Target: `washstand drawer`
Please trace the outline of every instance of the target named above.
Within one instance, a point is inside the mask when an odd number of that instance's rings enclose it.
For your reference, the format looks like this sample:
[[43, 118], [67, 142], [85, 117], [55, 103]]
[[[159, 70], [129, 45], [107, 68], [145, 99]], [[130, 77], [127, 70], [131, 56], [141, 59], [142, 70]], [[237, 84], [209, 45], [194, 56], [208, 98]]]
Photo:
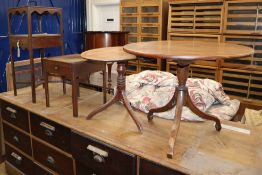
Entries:
[[73, 175], [73, 162], [72, 158], [68, 157], [65, 155], [43, 144], [33, 139], [33, 143], [34, 157], [36, 161], [44, 165], [54, 171], [62, 175]]
[[100, 142], [94, 140], [80, 135], [72, 132], [71, 141], [71, 150], [74, 157], [80, 165], [77, 165], [77, 167], [81, 167], [82, 170], [77, 169], [77, 172], [83, 171], [84, 166], [87, 172], [91, 172], [91, 174], [104, 175], [132, 175], [136, 174], [136, 156], [104, 144]]
[[8, 103], [4, 101], [1, 101], [1, 115], [4, 120], [7, 121], [12, 124], [28, 132], [29, 132], [28, 112], [25, 110], [12, 104]]
[[3, 122], [4, 138], [5, 140], [16, 147], [23, 151], [27, 154], [31, 156], [32, 155], [31, 146], [30, 137], [23, 133], [15, 129], [4, 123]]
[[54, 174], [46, 170], [45, 170], [35, 163], [34, 162], [33, 169], [33, 174], [36, 175], [54, 175]]
[[57, 61], [53, 61], [49, 59], [48, 60], [44, 59], [43, 59], [45, 71], [52, 74], [59, 75], [63, 75], [67, 77], [71, 77], [72, 75], [70, 74], [71, 70], [70, 71], [71, 67], [69, 64], [63, 63]]
[[6, 160], [11, 164], [21, 171], [27, 175], [33, 175], [32, 172], [32, 165], [33, 165], [32, 161], [23, 155], [19, 152], [9, 146], [10, 145], [5, 144], [6, 154]]
[[139, 175], [152, 175], [150, 174], [155, 175], [186, 175], [186, 174], [175, 170], [169, 169], [171, 168], [164, 167], [160, 165], [147, 160], [141, 158], [140, 161], [140, 168]]
[[30, 113], [31, 120], [31, 128], [32, 134], [39, 138], [40, 138], [49, 143], [67, 152], [70, 152], [70, 129], [51, 121], [32, 113]]

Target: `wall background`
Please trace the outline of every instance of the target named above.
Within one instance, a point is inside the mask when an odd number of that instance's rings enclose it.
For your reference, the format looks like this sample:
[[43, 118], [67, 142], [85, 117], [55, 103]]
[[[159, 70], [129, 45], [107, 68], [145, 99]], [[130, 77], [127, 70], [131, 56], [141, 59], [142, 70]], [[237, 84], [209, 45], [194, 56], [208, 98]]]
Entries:
[[[64, 40], [65, 54], [78, 53], [82, 52], [83, 48], [83, 32], [86, 27], [86, 15], [85, 11], [86, 5], [86, 0], [35, 0], [31, 4], [37, 3], [38, 6], [50, 6], [63, 8], [63, 18], [64, 36]], [[16, 7], [23, 6], [27, 5], [29, 0], [0, 0], [0, 23], [1, 21], [0, 30], [0, 92], [6, 91], [5, 65], [7, 63], [9, 55], [9, 43], [8, 34], [7, 13], [7, 9], [11, 7]], [[12, 23], [15, 29], [14, 30], [15, 33], [26, 33], [26, 23], [27, 25], [26, 17], [21, 17], [21, 16], [14, 19]], [[51, 32], [57, 30], [58, 25], [54, 23], [56, 19], [52, 17], [47, 17], [44, 22], [45, 26], [45, 31], [49, 31]], [[49, 57], [52, 56], [59, 55], [59, 50], [54, 48], [55, 49], [47, 49], [45, 56]], [[21, 58], [18, 60], [28, 59], [28, 52], [22, 49], [21, 54]], [[36, 50], [34, 53], [34, 57], [39, 57], [39, 51]], [[33, 27], [33, 32], [37, 32], [38, 29]], [[55, 25], [49, 25], [53, 23]], [[32, 24], [33, 22], [37, 20], [33, 20]], [[19, 59], [15, 58], [17, 60]]]

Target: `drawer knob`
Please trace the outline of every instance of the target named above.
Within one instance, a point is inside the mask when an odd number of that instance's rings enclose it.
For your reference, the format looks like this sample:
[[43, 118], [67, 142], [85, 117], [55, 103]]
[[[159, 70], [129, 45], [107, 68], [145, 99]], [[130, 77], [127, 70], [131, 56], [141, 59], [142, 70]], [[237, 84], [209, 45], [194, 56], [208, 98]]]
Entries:
[[18, 165], [20, 165], [22, 161], [22, 157], [17, 154], [13, 152], [12, 151], [11, 155], [14, 159], [15, 157], [15, 163]]
[[13, 136], [13, 138], [12, 138], [14, 142], [19, 143], [19, 138], [17, 136]]
[[53, 132], [47, 129], [45, 131], [45, 135], [50, 136], [50, 137], [53, 136]]
[[55, 164], [55, 161], [53, 157], [51, 156], [47, 156], [47, 162], [53, 165]]
[[10, 107], [6, 107], [6, 110], [10, 112], [10, 118], [15, 119], [16, 119], [16, 115], [17, 111], [14, 109]]
[[96, 162], [101, 163], [105, 162], [104, 157], [101, 156], [97, 154], [96, 155], [95, 154], [93, 158]]
[[58, 70], [59, 68], [59, 66], [54, 66], [54, 70]]

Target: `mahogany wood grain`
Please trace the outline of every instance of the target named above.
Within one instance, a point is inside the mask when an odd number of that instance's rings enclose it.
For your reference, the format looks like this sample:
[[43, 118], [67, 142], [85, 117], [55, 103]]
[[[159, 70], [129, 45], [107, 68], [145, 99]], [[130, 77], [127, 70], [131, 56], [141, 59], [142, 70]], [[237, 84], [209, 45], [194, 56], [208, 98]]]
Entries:
[[81, 52], [81, 57], [88, 60], [106, 62], [116, 62], [120, 61], [121, 62], [133, 60], [137, 59], [136, 56], [127, 53], [123, 51], [123, 47], [119, 46], [120, 47], [110, 47], [94, 49], [86, 51], [82, 53]]
[[103, 101], [105, 104], [106, 100], [106, 77], [105, 73], [106, 73], [105, 63], [101, 62], [89, 62], [82, 58], [81, 58], [79, 54], [74, 54], [70, 55], [60, 56], [49, 58], [47, 58], [43, 59], [44, 74], [45, 84], [44, 84], [46, 96], [46, 106], [48, 107], [50, 106], [49, 97], [48, 78], [50, 75], [55, 76], [63, 77], [63, 82], [64, 84], [63, 89], [64, 95], [66, 91], [65, 88], [65, 79], [70, 80], [72, 85], [72, 97], [73, 111], [74, 117], [78, 117], [78, 95], [81, 95], [78, 93], [79, 89], [79, 82], [85, 80], [87, 80], [90, 74], [95, 72], [102, 71], [103, 77]]
[[[252, 133], [246, 134], [225, 129], [218, 132], [213, 130], [213, 122], [208, 121], [202, 122], [189, 122], [181, 121], [178, 135], [173, 159], [167, 159], [166, 153], [172, 121], [158, 118], [154, 118], [153, 122], [148, 122], [145, 114], [135, 111], [135, 115], [139, 118], [144, 128], [143, 134], [138, 133], [137, 129], [128, 113], [122, 105], [118, 104], [112, 106], [102, 113], [98, 114], [94, 119], [86, 121], [85, 118], [87, 114], [101, 105], [102, 93], [80, 88], [81, 97], [79, 100], [79, 118], [74, 118], [71, 112], [72, 108], [71, 100], [71, 96], [61, 94], [62, 83], [58, 84], [51, 84], [50, 93], [53, 100], [53, 108], [47, 108], [45, 107], [44, 91], [41, 86], [36, 89], [37, 95], [41, 100], [34, 105], [31, 101], [31, 92], [30, 88], [19, 89], [20, 96], [13, 96], [13, 92], [0, 93], [0, 99], [6, 101], [31, 112], [36, 113], [49, 120], [51, 120], [86, 136], [130, 153], [165, 167], [187, 174], [201, 174], [205, 175], [214, 174], [222, 175], [227, 174], [247, 174], [258, 175], [262, 173], [261, 165], [262, 159], [260, 155], [262, 154], [261, 145], [262, 145], [261, 126], [251, 128], [239, 123], [222, 121], [221, 123], [249, 130]], [[67, 86], [67, 90], [71, 90], [71, 86]]]
[[220, 121], [217, 117], [206, 114], [195, 107], [189, 96], [188, 91], [186, 84], [189, 72], [189, 67], [192, 62], [202, 60], [217, 60], [239, 58], [250, 56], [254, 52], [251, 48], [244, 46], [228, 43], [221, 43], [209, 41], [193, 40], [179, 41], [175, 41], [170, 40], [166, 41], [162, 41], [144, 42], [129, 44], [124, 46], [124, 50], [129, 53], [141, 56], [171, 60], [177, 63], [177, 70], [178, 86], [176, 87], [176, 91], [171, 99], [165, 106], [158, 108], [149, 110], [148, 116], [149, 122], [152, 118], [153, 112], [161, 112], [166, 111], [170, 109], [176, 105], [176, 109], [174, 123], [171, 129], [171, 134], [168, 142], [168, 146], [167, 157], [172, 159], [174, 155], [174, 149], [175, 143], [180, 125], [182, 110], [183, 106], [188, 106], [191, 111], [196, 114], [200, 117], [204, 119], [211, 120], [215, 122], [215, 127], [217, 131], [221, 131], [221, 126]]
[[127, 44], [127, 34], [130, 32], [124, 31], [88, 31], [86, 32], [85, 33], [85, 50], [89, 50], [97, 48], [107, 47], [120, 46], [125, 46], [123, 45]]
[[245, 46], [229, 43], [220, 43], [213, 41], [189, 40], [191, 41], [178, 41], [168, 40], [166, 41], [162, 41], [142, 42], [129, 44], [124, 46], [124, 50], [129, 53], [140, 56], [155, 58], [159, 58], [164, 59], [176, 61], [187, 61], [190, 63], [194, 61], [205, 60], [226, 59], [241, 58], [249, 56], [253, 54], [254, 50], [251, 48]]
[[[86, 32], [85, 33], [85, 50], [89, 50], [99, 48], [106, 47], [123, 46], [128, 43], [128, 33], [130, 32], [124, 31], [88, 31]], [[108, 81], [110, 87], [111, 81], [111, 73], [112, 63], [107, 63], [108, 71]]]

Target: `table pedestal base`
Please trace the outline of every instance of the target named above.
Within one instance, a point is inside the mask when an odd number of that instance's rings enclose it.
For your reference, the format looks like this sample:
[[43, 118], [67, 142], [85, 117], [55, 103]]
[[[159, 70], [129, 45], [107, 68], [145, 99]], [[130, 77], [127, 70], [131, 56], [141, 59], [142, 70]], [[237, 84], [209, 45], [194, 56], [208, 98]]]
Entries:
[[143, 130], [142, 126], [138, 119], [135, 116], [132, 111], [132, 109], [129, 103], [125, 94], [125, 88], [126, 90], [125, 81], [126, 83], [125, 74], [126, 70], [124, 62], [118, 62], [117, 69], [118, 74], [117, 81], [117, 88], [113, 98], [103, 105], [97, 109], [91, 112], [87, 117], [87, 119], [90, 119], [95, 115], [100, 112], [104, 110], [108, 107], [117, 102], [122, 102], [133, 120], [135, 123], [139, 131], [142, 132]]
[[177, 71], [178, 85], [176, 88], [176, 91], [174, 95], [168, 103], [168, 104], [160, 108], [152, 109], [149, 112], [147, 117], [150, 122], [153, 118], [153, 113], [158, 112], [163, 112], [171, 109], [175, 106], [176, 106], [175, 117], [173, 125], [171, 131], [171, 135], [169, 139], [167, 155], [168, 158], [173, 158], [174, 150], [174, 146], [178, 132], [180, 125], [182, 110], [183, 106], [187, 106], [191, 111], [200, 117], [207, 120], [211, 120], [215, 122], [215, 127], [217, 131], [221, 131], [221, 124], [219, 119], [214, 116], [210, 115], [207, 114], [201, 111], [194, 105], [189, 96], [187, 87], [186, 86], [186, 82], [188, 77], [189, 69], [189, 64], [182, 63], [178, 63], [177, 67]]

